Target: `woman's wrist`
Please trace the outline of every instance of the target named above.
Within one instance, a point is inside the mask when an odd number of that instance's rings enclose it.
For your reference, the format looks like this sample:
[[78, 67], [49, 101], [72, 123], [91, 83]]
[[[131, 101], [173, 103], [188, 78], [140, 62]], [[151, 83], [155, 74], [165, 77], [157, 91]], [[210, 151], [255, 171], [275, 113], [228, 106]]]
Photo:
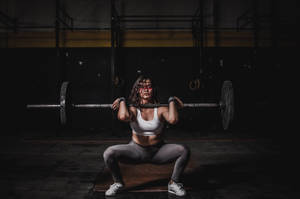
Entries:
[[176, 100], [174, 96], [170, 96], [172, 97], [169, 97], [168, 102], [170, 105], [170, 102], [174, 101], [175, 103]]
[[118, 98], [119, 100], [119, 105], [123, 100], [126, 104], [126, 99], [124, 97], [120, 97]]

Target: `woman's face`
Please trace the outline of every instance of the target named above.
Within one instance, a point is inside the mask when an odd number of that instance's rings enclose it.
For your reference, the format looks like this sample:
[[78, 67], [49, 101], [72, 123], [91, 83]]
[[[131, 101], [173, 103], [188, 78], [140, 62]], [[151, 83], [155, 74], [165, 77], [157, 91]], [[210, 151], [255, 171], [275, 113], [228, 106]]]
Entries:
[[141, 99], [147, 100], [151, 100], [153, 92], [151, 81], [150, 79], [146, 79], [142, 80], [139, 84], [139, 89], [138, 91]]

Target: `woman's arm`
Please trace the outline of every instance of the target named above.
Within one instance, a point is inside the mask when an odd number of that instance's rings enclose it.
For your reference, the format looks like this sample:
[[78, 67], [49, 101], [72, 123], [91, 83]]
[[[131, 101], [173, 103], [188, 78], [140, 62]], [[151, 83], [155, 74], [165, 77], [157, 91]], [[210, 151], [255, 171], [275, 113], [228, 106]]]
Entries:
[[174, 96], [173, 98], [174, 99], [169, 102], [169, 107], [160, 107], [162, 112], [161, 112], [163, 117], [168, 123], [172, 124], [176, 124], [178, 122], [179, 118], [178, 112], [177, 108], [181, 108], [183, 107], [183, 103], [179, 98]]
[[118, 110], [117, 116], [120, 121], [128, 122], [133, 121], [136, 115], [136, 108], [134, 107], [127, 108], [126, 103], [124, 98], [118, 98], [113, 102], [112, 107], [113, 110]]

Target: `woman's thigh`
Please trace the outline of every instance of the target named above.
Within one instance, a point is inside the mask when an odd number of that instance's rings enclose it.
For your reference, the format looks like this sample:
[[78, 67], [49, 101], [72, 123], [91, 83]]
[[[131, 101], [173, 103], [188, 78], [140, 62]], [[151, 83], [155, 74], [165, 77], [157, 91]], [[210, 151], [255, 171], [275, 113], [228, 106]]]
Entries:
[[131, 143], [127, 144], [124, 144], [114, 145], [107, 148], [104, 153], [104, 157], [107, 156], [111, 156], [115, 158], [120, 162], [127, 163], [139, 163], [143, 159], [143, 155], [142, 151], [133, 144]]
[[169, 163], [174, 161], [182, 155], [188, 149], [186, 146], [178, 144], [164, 144], [157, 152], [153, 157], [151, 162], [157, 164], [162, 164]]

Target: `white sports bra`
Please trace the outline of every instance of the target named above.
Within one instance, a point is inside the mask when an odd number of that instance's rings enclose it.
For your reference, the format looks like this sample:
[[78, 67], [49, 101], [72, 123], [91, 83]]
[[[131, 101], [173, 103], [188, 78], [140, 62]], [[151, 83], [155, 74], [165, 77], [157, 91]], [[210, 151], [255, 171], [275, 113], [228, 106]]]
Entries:
[[160, 121], [158, 117], [157, 108], [154, 108], [154, 114], [153, 119], [148, 121], [143, 119], [141, 115], [141, 113], [139, 109], [137, 109], [137, 116], [135, 121], [131, 122], [130, 121], [130, 126], [133, 132], [134, 133], [138, 135], [147, 136], [155, 135], [161, 133], [162, 129], [163, 129], [164, 123]]

